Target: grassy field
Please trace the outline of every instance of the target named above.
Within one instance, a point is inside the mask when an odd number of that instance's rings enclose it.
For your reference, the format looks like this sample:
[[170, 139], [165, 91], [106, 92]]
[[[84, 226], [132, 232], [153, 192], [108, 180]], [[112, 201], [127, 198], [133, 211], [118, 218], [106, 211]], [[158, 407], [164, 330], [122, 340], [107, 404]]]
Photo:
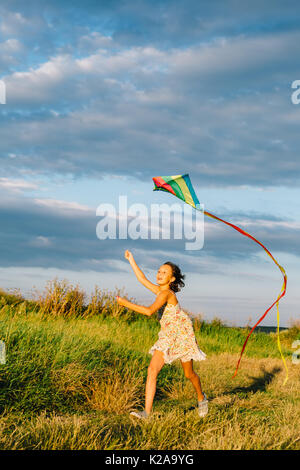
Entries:
[[300, 339], [300, 329], [296, 326], [280, 333], [283, 351], [287, 361], [289, 376], [287, 384], [283, 386], [285, 373], [277, 347], [275, 334], [257, 333], [250, 337], [237, 377], [232, 379], [239, 353], [249, 330], [240, 328], [227, 328], [217, 320], [210, 323], [196, 321], [194, 326], [199, 346], [208, 356], [207, 360], [195, 364], [195, 370], [199, 373], [203, 388], [209, 399], [209, 413], [203, 420], [197, 415], [195, 395], [192, 386], [185, 379], [179, 362], [164, 367], [159, 376], [156, 396], [152, 415], [148, 422], [137, 421], [129, 415], [130, 410], [143, 408], [145, 383], [150, 356], [147, 351], [156, 340], [160, 325], [156, 318], [147, 318], [117, 306], [114, 300], [114, 294], [96, 289], [88, 303], [80, 288], [54, 281], [35, 301], [27, 301], [20, 295], [0, 291], [0, 338], [6, 344], [6, 363], [0, 365], [0, 449], [73, 449], [107, 449], [111, 450], [138, 449], [175, 450], [217, 449], [221, 450], [238, 449], [300, 449], [300, 364], [293, 364], [291, 360], [293, 340]]

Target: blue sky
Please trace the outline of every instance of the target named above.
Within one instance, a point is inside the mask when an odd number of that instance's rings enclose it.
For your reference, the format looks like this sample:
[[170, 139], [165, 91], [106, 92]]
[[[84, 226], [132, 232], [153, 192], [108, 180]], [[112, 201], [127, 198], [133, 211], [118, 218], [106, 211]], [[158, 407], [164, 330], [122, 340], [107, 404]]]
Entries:
[[[280, 305], [282, 326], [287, 326], [299, 317], [299, 234], [300, 169], [299, 148], [300, 105], [291, 103], [291, 83], [299, 78], [300, 7], [293, 1], [117, 1], [30, 1], [2, 0], [0, 7], [0, 78], [6, 83], [6, 105], [0, 105], [0, 199], [1, 229], [0, 286], [7, 289], [18, 287], [28, 297], [34, 287], [42, 291], [47, 281], [56, 277], [78, 283], [90, 294], [95, 285], [112, 290], [119, 286], [141, 303], [151, 303], [153, 296], [137, 283], [123, 256], [125, 248], [131, 249], [141, 267], [152, 280], [159, 265], [169, 259], [179, 264], [186, 275], [186, 286], [178, 297], [183, 307], [208, 319], [218, 316], [229, 324], [243, 325], [258, 318], [275, 299], [281, 288], [281, 273], [261, 248], [232, 230], [211, 220], [205, 220], [205, 240], [203, 249], [196, 252], [184, 251], [184, 242], [172, 240], [99, 240], [96, 236], [96, 208], [103, 202], [117, 204], [119, 195], [127, 195], [129, 203], [174, 203], [171, 197], [153, 191], [152, 176], [189, 173], [199, 198], [207, 210], [243, 228], [266, 245], [288, 273], [288, 290]], [[264, 321], [265, 325], [276, 325], [276, 312], [274, 308]]]

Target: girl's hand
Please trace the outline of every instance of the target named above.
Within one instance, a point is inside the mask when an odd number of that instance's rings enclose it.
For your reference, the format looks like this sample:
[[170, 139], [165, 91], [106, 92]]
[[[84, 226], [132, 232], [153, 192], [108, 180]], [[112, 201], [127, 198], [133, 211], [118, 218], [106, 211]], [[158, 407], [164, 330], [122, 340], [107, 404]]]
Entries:
[[125, 306], [126, 299], [123, 298], [119, 296], [116, 296], [116, 300], [119, 305], [124, 306]]
[[130, 261], [134, 258], [133, 257], [132, 253], [128, 250], [126, 250], [125, 253], [125, 255], [124, 255], [127, 260]]

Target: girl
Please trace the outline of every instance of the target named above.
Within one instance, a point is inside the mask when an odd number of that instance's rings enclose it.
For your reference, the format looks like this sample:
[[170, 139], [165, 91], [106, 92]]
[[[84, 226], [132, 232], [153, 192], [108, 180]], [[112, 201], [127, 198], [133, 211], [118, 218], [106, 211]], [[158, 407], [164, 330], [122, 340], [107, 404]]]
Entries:
[[140, 306], [131, 302], [124, 298], [117, 296], [117, 302], [121, 305], [144, 315], [150, 316], [160, 309], [164, 308], [160, 322], [161, 328], [158, 341], [152, 347], [149, 352], [152, 357], [148, 370], [146, 385], [145, 410], [141, 412], [132, 412], [131, 414], [139, 418], [147, 418], [151, 411], [156, 388], [156, 384], [157, 376], [165, 363], [169, 364], [175, 360], [180, 358], [184, 373], [186, 378], [190, 380], [195, 389], [198, 399], [198, 412], [200, 417], [204, 417], [208, 411], [208, 402], [206, 396], [202, 391], [199, 377], [193, 369], [193, 360], [199, 361], [205, 360], [206, 356], [199, 348], [195, 337], [191, 320], [185, 312], [180, 308], [175, 294], [185, 285], [183, 281], [184, 277], [181, 272], [178, 266], [168, 261], [160, 267], [157, 273], [157, 285], [150, 282], [145, 276], [136, 263], [131, 252], [126, 249], [125, 257], [129, 262], [137, 278], [140, 282], [157, 296], [153, 304], [149, 307]]

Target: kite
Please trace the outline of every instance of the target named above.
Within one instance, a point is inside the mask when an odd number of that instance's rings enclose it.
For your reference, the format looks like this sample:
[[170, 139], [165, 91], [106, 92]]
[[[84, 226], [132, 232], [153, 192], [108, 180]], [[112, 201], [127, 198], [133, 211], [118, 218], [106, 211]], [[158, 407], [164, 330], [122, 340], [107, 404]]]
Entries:
[[268, 249], [259, 241], [251, 235], [239, 227], [220, 218], [202, 209], [191, 182], [188, 174], [183, 175], [167, 176], [160, 176], [152, 178], [155, 186], [153, 190], [160, 190], [168, 192], [179, 198], [196, 209], [204, 212], [204, 214], [233, 228], [243, 235], [244, 235], [256, 242], [262, 247], [271, 258], [280, 270], [283, 276], [283, 282], [280, 294], [277, 298], [258, 320], [247, 336], [242, 348], [235, 372], [233, 376], [234, 378], [236, 376], [241, 360], [244, 351], [249, 338], [252, 333], [260, 322], [265, 318], [267, 314], [276, 303], [277, 309], [277, 343], [280, 354], [283, 361], [286, 372], [286, 377], [284, 383], [285, 384], [288, 378], [288, 371], [282, 351], [280, 342], [279, 329], [280, 319], [278, 302], [286, 294], [287, 276], [284, 269], [276, 260]]

